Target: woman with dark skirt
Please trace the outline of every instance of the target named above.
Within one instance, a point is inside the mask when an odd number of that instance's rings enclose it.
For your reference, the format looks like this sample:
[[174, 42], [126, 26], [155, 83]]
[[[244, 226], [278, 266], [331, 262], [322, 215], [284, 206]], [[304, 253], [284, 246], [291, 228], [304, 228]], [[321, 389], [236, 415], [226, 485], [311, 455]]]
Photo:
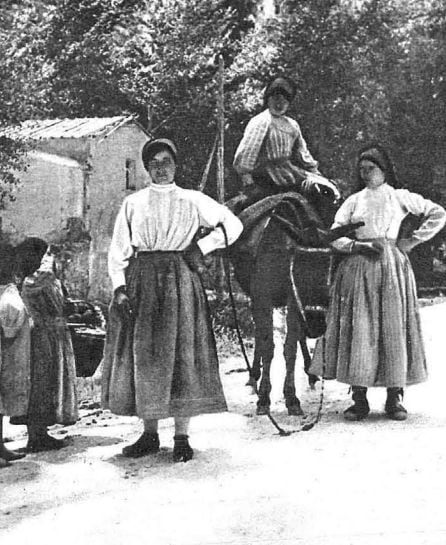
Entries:
[[[148, 186], [126, 198], [117, 217], [109, 253], [109, 271], [114, 291], [110, 312], [104, 353], [103, 374], [103, 405], [115, 414], [140, 416], [144, 423], [144, 432], [136, 442], [122, 449], [125, 457], [138, 457], [159, 451], [158, 420], [174, 416], [175, 429], [173, 457], [175, 461], [189, 461], [194, 454], [188, 440], [189, 419], [195, 415], [226, 411], [226, 404], [219, 375], [216, 349], [205, 292], [199, 274], [203, 266], [202, 256], [225, 245], [224, 235], [218, 224], [224, 225], [230, 243], [235, 242], [242, 230], [242, 224], [227, 208], [200, 192], [181, 188], [174, 183], [178, 151], [171, 140], [159, 139], [146, 144], [142, 151], [143, 163], [151, 178]], [[196, 234], [200, 227], [211, 229], [210, 233], [196, 242]]]
[[26, 423], [28, 428], [28, 438], [27, 451], [32, 452], [60, 449], [66, 445], [65, 441], [52, 437], [46, 428], [57, 423], [67, 425], [76, 423], [78, 417], [75, 362], [70, 333], [64, 316], [65, 304], [65, 295], [62, 285], [55, 272], [55, 257], [50, 251], [46, 242], [38, 238], [28, 238], [16, 247], [16, 252], [19, 274], [23, 279], [21, 294], [24, 302], [33, 320], [33, 327], [31, 335], [31, 389], [28, 412], [25, 418], [17, 420], [16, 423]]
[[[370, 410], [366, 392], [369, 387], [385, 387], [387, 391], [385, 413], [389, 419], [405, 420], [408, 412], [402, 404], [403, 388], [427, 380], [427, 367], [422, 335], [415, 280], [408, 254], [416, 246], [431, 239], [446, 223], [446, 213], [442, 206], [400, 187], [391, 160], [385, 149], [378, 145], [371, 145], [360, 152], [358, 159], [358, 177], [360, 191], [348, 197], [336, 214], [334, 227], [360, 221], [365, 225], [357, 230], [355, 239], [344, 237], [332, 243], [337, 250], [348, 254], [338, 268], [331, 290], [331, 298], [325, 335], [317, 342], [310, 372], [351, 385], [354, 404], [343, 413], [346, 419], [356, 421], [366, 418]], [[409, 238], [398, 238], [402, 221], [409, 213], [421, 218], [421, 223]]]

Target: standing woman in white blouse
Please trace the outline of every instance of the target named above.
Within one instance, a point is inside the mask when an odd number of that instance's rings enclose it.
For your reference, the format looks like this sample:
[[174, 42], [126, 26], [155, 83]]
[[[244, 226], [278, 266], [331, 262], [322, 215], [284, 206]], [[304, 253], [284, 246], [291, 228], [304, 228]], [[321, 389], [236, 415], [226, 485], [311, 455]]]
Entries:
[[[177, 149], [169, 139], [159, 139], [145, 144], [142, 153], [143, 162], [151, 178], [149, 186], [126, 198], [117, 217], [109, 253], [109, 272], [114, 290], [110, 313], [104, 356], [103, 385], [103, 405], [116, 414], [140, 416], [144, 423], [144, 432], [136, 442], [122, 449], [124, 456], [137, 457], [159, 451], [158, 420], [170, 417], [175, 418], [175, 428], [173, 456], [175, 461], [188, 461], [194, 455], [187, 438], [190, 416], [226, 411], [226, 404], [219, 375], [216, 347], [206, 297], [199, 274], [202, 263], [202, 256], [225, 245], [224, 235], [218, 224], [225, 226], [230, 245], [242, 232], [242, 224], [227, 208], [200, 192], [181, 188], [175, 184]], [[211, 228], [211, 233], [195, 242], [195, 236], [199, 227]]]
[[[404, 387], [427, 380], [427, 368], [420, 323], [415, 280], [408, 254], [415, 246], [432, 238], [446, 223], [446, 212], [442, 207], [419, 195], [399, 188], [390, 157], [380, 145], [373, 145], [360, 152], [358, 163], [358, 180], [363, 189], [347, 198], [337, 213], [333, 227], [361, 221], [365, 224], [356, 231], [356, 239], [340, 238], [332, 244], [337, 250], [349, 254], [339, 266], [332, 288], [326, 333], [318, 342], [310, 371], [351, 385], [354, 404], [343, 413], [347, 420], [363, 420], [370, 412], [366, 395], [368, 387], [387, 387], [385, 414], [393, 420], [406, 420], [407, 412], [401, 402]], [[397, 239], [402, 220], [409, 213], [422, 217], [422, 223], [409, 239]]]

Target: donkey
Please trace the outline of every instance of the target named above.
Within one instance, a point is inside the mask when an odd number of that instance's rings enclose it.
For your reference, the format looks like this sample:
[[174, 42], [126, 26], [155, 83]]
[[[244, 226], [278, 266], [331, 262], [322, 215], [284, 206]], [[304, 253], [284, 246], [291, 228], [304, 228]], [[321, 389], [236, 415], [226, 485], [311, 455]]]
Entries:
[[[232, 246], [230, 255], [236, 278], [244, 291], [250, 296], [255, 330], [255, 349], [251, 375], [248, 384], [254, 386], [261, 377], [256, 414], [268, 414], [270, 407], [270, 368], [274, 353], [273, 330], [273, 308], [286, 306], [287, 311], [284, 353], [286, 364], [286, 374], [283, 389], [286, 406], [290, 415], [302, 415], [300, 402], [296, 394], [294, 374], [298, 342], [301, 348], [307, 375], [311, 360], [306, 341], [308, 336], [314, 337], [322, 334], [325, 327], [324, 314], [320, 311], [328, 305], [328, 277], [333, 259], [327, 243], [353, 230], [354, 225], [335, 231], [328, 231], [340, 202], [340, 194], [333, 181], [321, 187], [312, 188], [313, 194], [306, 198], [294, 191], [268, 197], [244, 210], [239, 216], [244, 224], [244, 232], [239, 240]], [[317, 377], [309, 375], [310, 386], [314, 387]], [[310, 311], [303, 312], [304, 307], [310, 307]], [[323, 246], [319, 251], [314, 246]]]

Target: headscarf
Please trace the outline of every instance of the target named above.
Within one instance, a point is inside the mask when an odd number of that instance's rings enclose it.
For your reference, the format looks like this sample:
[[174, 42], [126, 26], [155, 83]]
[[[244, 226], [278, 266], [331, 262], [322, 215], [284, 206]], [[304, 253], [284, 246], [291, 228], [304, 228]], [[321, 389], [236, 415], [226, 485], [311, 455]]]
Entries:
[[29, 276], [37, 270], [40, 266], [42, 259], [47, 251], [48, 245], [46, 241], [36, 237], [29, 237], [16, 246], [15, 252], [16, 256], [16, 261], [19, 275], [23, 277]]
[[357, 165], [357, 175], [358, 183], [361, 188], [366, 187], [360, 175], [360, 163], [365, 160], [369, 161], [377, 165], [383, 172], [385, 176], [385, 182], [395, 188], [399, 188], [401, 185], [396, 175], [394, 164], [388, 152], [379, 144], [371, 144], [359, 150]]
[[10, 265], [13, 263], [14, 258], [12, 245], [4, 242], [0, 242], [0, 285], [7, 284], [13, 279], [14, 267]]
[[164, 138], [160, 138], [150, 141], [146, 142], [142, 150], [142, 160], [145, 168], [148, 170], [148, 165], [155, 155], [161, 151], [165, 150], [169, 151], [173, 158], [176, 164], [177, 162], [178, 154], [177, 149], [175, 145], [170, 139]]

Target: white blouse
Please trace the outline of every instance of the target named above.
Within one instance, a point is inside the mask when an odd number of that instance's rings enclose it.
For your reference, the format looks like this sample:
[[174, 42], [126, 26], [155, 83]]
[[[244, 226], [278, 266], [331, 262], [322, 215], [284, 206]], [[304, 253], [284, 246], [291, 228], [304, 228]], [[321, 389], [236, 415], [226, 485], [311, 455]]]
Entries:
[[[243, 227], [241, 221], [227, 208], [206, 195], [198, 191], [183, 189], [173, 183], [166, 185], [152, 184], [145, 188], [126, 197], [119, 212], [116, 220], [108, 257], [109, 274], [112, 281], [113, 289], [125, 284], [125, 273], [130, 257], [137, 251], [182, 251], [190, 244], [199, 227], [214, 228], [220, 223], [225, 227], [230, 245], [241, 235]], [[197, 242], [204, 255], [225, 246], [224, 235], [222, 229], [216, 229]]]
[[[411, 213], [418, 216], [423, 216], [424, 220], [421, 225], [413, 234], [413, 238], [423, 242], [432, 238], [446, 224], [446, 212], [441, 206], [417, 194], [404, 189], [395, 189], [386, 183], [375, 189], [366, 188], [352, 195], [342, 204], [337, 213], [332, 227], [335, 227], [361, 221], [366, 224], [355, 231], [357, 240], [378, 238], [397, 239], [401, 223], [405, 216]], [[340, 251], [350, 251], [352, 243], [351, 239], [347, 237], [342, 237], [331, 244]]]

